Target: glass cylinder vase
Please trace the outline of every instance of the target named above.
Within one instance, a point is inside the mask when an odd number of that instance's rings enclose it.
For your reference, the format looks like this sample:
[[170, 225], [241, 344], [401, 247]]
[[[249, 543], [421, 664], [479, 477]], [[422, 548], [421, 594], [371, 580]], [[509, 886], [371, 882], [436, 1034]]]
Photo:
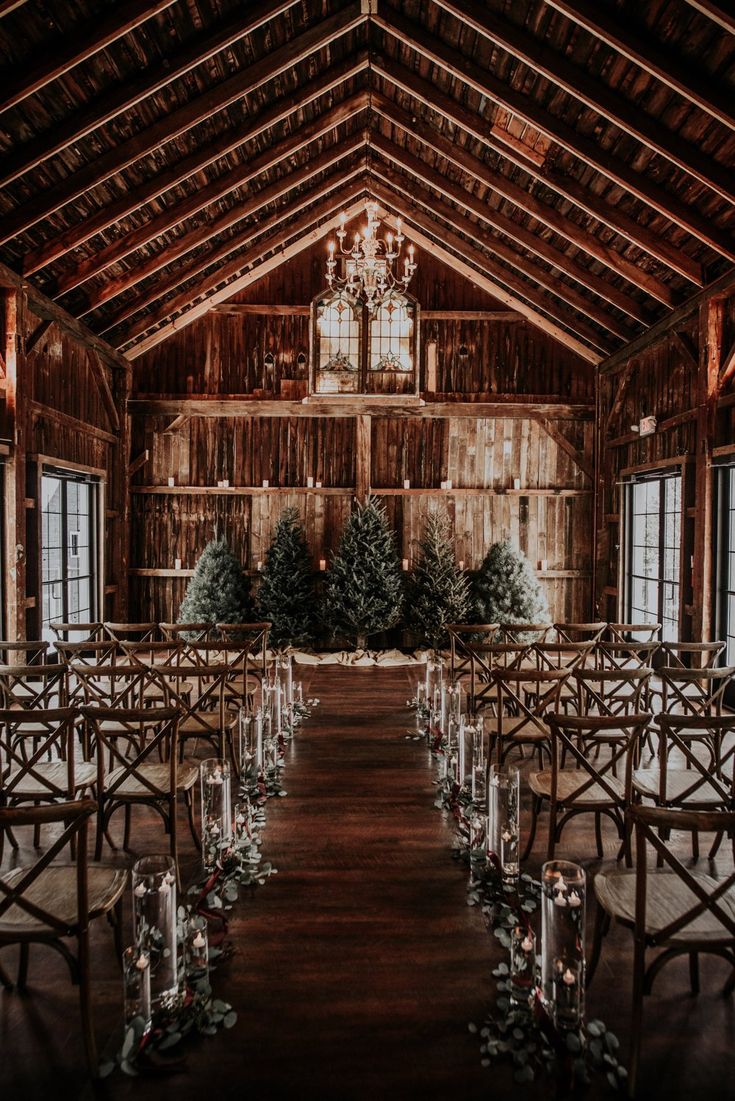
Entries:
[[425, 672], [425, 690], [427, 700], [430, 706], [437, 708], [441, 697], [443, 682], [443, 666], [441, 662], [429, 659], [426, 663]]
[[578, 865], [564, 860], [551, 860], [543, 865], [541, 881], [542, 889], [542, 994], [545, 1005], [557, 1028], [572, 1029], [580, 1027], [584, 1012], [586, 886], [586, 872]]
[[176, 1001], [179, 991], [176, 924], [177, 914], [177, 892], [175, 866], [173, 857], [162, 855], [141, 857], [135, 862], [132, 872], [134, 936], [138, 948], [147, 952], [150, 963], [150, 1001], [152, 1010], [165, 1007]]
[[490, 768], [488, 790], [488, 854], [500, 867], [504, 884], [510, 887], [517, 886], [519, 874], [520, 814], [520, 774], [517, 768], [492, 764]]
[[231, 844], [232, 822], [230, 767], [227, 761], [217, 758], [209, 758], [200, 763], [202, 842], [202, 857], [205, 870], [210, 872], [219, 865], [222, 853]]
[[293, 703], [293, 671], [292, 658], [291, 654], [281, 654], [276, 657], [275, 665], [276, 669], [276, 678], [281, 687], [283, 702], [287, 707], [291, 707]]
[[185, 964], [187, 981], [195, 982], [208, 976], [209, 969], [207, 924], [205, 919], [201, 917], [193, 917], [187, 922], [185, 932]]

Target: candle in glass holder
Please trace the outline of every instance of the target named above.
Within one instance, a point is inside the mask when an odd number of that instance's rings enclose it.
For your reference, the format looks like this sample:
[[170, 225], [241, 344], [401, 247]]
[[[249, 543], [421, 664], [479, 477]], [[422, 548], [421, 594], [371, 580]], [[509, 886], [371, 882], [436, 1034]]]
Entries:
[[138, 1018], [144, 1022], [144, 1034], [150, 1030], [151, 1021], [150, 958], [148, 952], [132, 945], [124, 950], [122, 960], [124, 995], [124, 1022], [126, 1027]]
[[543, 864], [541, 881], [542, 891], [542, 996], [549, 1012], [558, 1028], [576, 1028], [581, 1022], [584, 1010], [586, 874], [580, 866], [569, 861], [553, 860]]
[[520, 777], [518, 768], [508, 768], [494, 764], [490, 768], [488, 791], [488, 816], [489, 820], [488, 843], [488, 851], [500, 864], [503, 880], [506, 885], [512, 887], [516, 886], [519, 872], [518, 851], [519, 845]]
[[209, 969], [208, 956], [208, 939], [205, 919], [196, 916], [187, 923], [185, 934], [185, 962], [187, 978], [192, 982], [207, 977]]
[[536, 950], [535, 936], [532, 931], [521, 926], [516, 926], [511, 932], [510, 959], [510, 995], [511, 1001], [517, 1004], [529, 1005], [535, 988]]
[[227, 761], [216, 758], [209, 758], [201, 762], [200, 768], [202, 832], [202, 855], [205, 871], [211, 871], [219, 865], [223, 850], [227, 848], [231, 841], [232, 819], [231, 808], [230, 767]]
[[147, 951], [150, 963], [150, 996], [152, 1009], [170, 1006], [178, 999], [179, 985], [176, 920], [177, 912], [177, 891], [174, 859], [166, 855], [154, 855], [138, 858], [132, 869], [134, 937], [138, 948]]

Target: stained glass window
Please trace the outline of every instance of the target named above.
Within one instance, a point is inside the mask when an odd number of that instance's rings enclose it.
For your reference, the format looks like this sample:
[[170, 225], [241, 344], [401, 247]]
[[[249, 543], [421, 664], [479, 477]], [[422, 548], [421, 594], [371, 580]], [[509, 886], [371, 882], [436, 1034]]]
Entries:
[[354, 299], [343, 291], [330, 293], [317, 302], [316, 309], [317, 374], [316, 390], [324, 392], [358, 391], [358, 387], [361, 334], [360, 308]]
[[370, 371], [412, 372], [413, 368], [413, 341], [414, 309], [409, 300], [402, 294], [392, 291], [385, 296], [370, 320], [370, 336], [369, 367]]

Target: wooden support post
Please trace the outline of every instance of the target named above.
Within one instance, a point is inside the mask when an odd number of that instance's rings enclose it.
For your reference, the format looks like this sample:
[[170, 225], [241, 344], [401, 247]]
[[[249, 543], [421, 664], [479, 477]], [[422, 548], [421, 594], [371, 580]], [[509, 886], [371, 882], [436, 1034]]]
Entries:
[[697, 389], [697, 441], [695, 461], [695, 513], [692, 554], [693, 558], [692, 581], [692, 634], [694, 639], [704, 641], [712, 640], [714, 587], [713, 582], [713, 545], [712, 452], [715, 440], [716, 418], [724, 324], [724, 302], [722, 298], [712, 298], [701, 305], [699, 314], [700, 350]]
[[[121, 621], [127, 621], [129, 602], [130, 510], [130, 483], [133, 471], [130, 461], [131, 417], [124, 411], [120, 421], [120, 430], [117, 444], [111, 449], [113, 468], [113, 499], [107, 503], [118, 513], [111, 525], [112, 539], [109, 533], [106, 541], [111, 557], [111, 568], [107, 572], [109, 580], [117, 582], [117, 590], [114, 594], [114, 614]], [[125, 372], [116, 371], [112, 374], [117, 408], [126, 411], [131, 385], [131, 375]], [[142, 465], [150, 455], [146, 449], [136, 460]]]
[[113, 395], [106, 375], [105, 368], [93, 350], [88, 349], [87, 354], [88, 365], [96, 385], [112, 429], [116, 432], [120, 430], [120, 419]]
[[22, 314], [22, 292], [6, 288], [2, 292], [3, 336], [3, 356], [6, 368], [6, 429], [12, 443], [11, 458], [6, 468], [5, 491], [6, 502], [5, 551], [7, 587], [5, 634], [9, 640], [23, 640], [26, 636], [26, 456], [29, 449], [26, 430], [28, 422], [24, 391], [25, 387], [24, 364], [19, 339]]
[[371, 471], [371, 417], [367, 415], [361, 415], [357, 417], [356, 430], [356, 496], [359, 503], [364, 503], [370, 493]]

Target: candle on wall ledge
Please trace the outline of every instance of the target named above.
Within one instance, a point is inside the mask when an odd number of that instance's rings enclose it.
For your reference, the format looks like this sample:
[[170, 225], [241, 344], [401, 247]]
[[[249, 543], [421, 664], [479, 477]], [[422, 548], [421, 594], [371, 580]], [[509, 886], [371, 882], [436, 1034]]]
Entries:
[[464, 570], [464, 564], [465, 566], [464, 560], [459, 560], [458, 563], [458, 568], [460, 571]]
[[256, 568], [259, 573], [260, 571], [261, 573], [263, 564], [261, 560], [258, 560], [257, 563]]
[[315, 488], [319, 489], [322, 488], [322, 482], [320, 481], [316, 481], [315, 484]]
[[181, 570], [182, 566], [182, 561], [179, 557], [175, 559], [175, 564], [174, 566], [175, 570]]
[[544, 559], [540, 561], [540, 570], [543, 571], [547, 571], [548, 567], [548, 560]]
[[268, 488], [269, 486], [269, 480], [267, 479], [263, 479], [262, 483], [262, 487], [264, 488]]
[[403, 486], [404, 489], [410, 489], [411, 485], [410, 479], [404, 479]]
[[403, 559], [402, 560], [402, 567], [403, 571], [408, 571], [409, 567], [409, 560], [405, 558]]
[[223, 488], [229, 488], [230, 483], [228, 479], [223, 479], [221, 484]]
[[451, 479], [448, 479], [445, 484], [445, 489], [450, 490], [453, 488], [453, 484]]
[[313, 476], [308, 476], [307, 479], [307, 488], [313, 488], [314, 486], [314, 480]]
[[167, 482], [168, 486], [171, 487], [175, 486], [175, 478], [173, 477], [168, 477]]
[[321, 572], [322, 572], [326, 571], [327, 563], [326, 564], [326, 559], [322, 558], [319, 561], [319, 568]]
[[515, 490], [519, 490], [521, 487], [521, 483], [519, 478], [514, 478], [513, 482], [513, 486]]

